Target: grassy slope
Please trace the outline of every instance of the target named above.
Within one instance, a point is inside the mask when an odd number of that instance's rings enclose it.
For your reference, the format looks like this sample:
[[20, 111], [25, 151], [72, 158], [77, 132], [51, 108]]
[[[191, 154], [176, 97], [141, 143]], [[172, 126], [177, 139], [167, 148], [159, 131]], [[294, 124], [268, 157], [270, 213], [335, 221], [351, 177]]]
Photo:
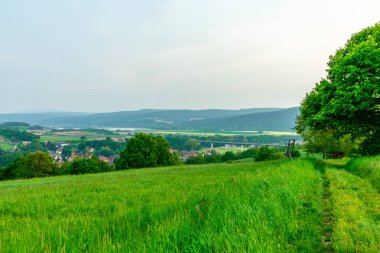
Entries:
[[352, 160], [346, 165], [347, 170], [363, 178], [368, 179], [377, 190], [380, 191], [380, 156], [376, 156], [378, 157], [366, 157]]
[[124, 251], [171, 252], [219, 252], [223, 251], [238, 252], [248, 251], [252, 252], [319, 251], [321, 234], [321, 177], [309, 161], [301, 161], [293, 162], [245, 163], [146, 169], [82, 176], [68, 176], [40, 179], [0, 182], [0, 252], [62, 251], [73, 252], [83, 251], [100, 252]]

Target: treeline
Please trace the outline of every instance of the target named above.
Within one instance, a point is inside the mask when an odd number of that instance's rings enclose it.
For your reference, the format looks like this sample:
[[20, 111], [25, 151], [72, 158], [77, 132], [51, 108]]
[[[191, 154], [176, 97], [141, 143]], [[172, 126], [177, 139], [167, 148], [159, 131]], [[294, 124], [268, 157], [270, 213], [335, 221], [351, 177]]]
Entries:
[[36, 130], [41, 130], [44, 128], [38, 125], [33, 125], [33, 126], [27, 123], [23, 122], [3, 122], [5, 123], [0, 123], [0, 128], [7, 128], [18, 129], [23, 128], [21, 129]]
[[[163, 166], [167, 166], [181, 164], [178, 154], [169, 152], [169, 145], [165, 139], [160, 136], [155, 136], [144, 134], [138, 134], [128, 142], [127, 146], [120, 154], [120, 156], [115, 165], [111, 165], [94, 156], [90, 158], [77, 158], [71, 162], [67, 162], [60, 166], [55, 163], [48, 153], [40, 151], [21, 156], [15, 159], [2, 169], [0, 167], [0, 180], [17, 179], [21, 179], [59, 175], [81, 174], [105, 172], [116, 170], [122, 170], [132, 168], [139, 168]], [[106, 143], [110, 143], [109, 139]]]
[[[259, 148], [250, 148], [241, 152], [233, 153], [235, 152], [229, 151], [225, 152], [224, 154], [220, 154], [214, 151], [211, 152], [211, 155], [203, 155], [191, 156], [186, 159], [185, 164], [198, 164], [217, 163], [226, 162], [243, 159], [252, 158], [255, 162], [263, 161], [283, 159], [285, 154], [285, 148], [271, 148], [267, 146], [264, 146]], [[300, 153], [297, 149], [293, 153], [293, 157], [299, 157]]]
[[128, 138], [127, 140], [126, 138], [124, 142], [118, 142], [114, 141], [109, 137], [107, 137], [103, 140], [93, 140], [87, 141], [84, 139], [78, 144], [77, 148], [79, 152], [83, 152], [85, 153], [87, 149], [92, 148], [98, 151], [102, 150], [107, 150], [113, 154], [111, 155], [114, 155], [124, 149], [127, 143]]
[[[301, 136], [295, 135], [282, 135], [278, 136], [272, 135], [263, 135], [259, 134], [257, 135], [252, 135], [248, 136], [240, 135], [220, 135], [200, 136], [168, 135], [164, 135], [164, 137], [170, 144], [171, 148], [179, 150], [188, 150], [186, 151], [195, 150], [199, 150], [203, 147], [210, 147], [208, 143], [201, 143], [201, 141], [210, 141], [231, 142], [254, 143], [270, 143], [287, 144], [288, 140], [291, 139], [302, 140]], [[214, 143], [214, 147], [219, 147], [224, 146], [224, 144]]]
[[20, 131], [16, 129], [8, 128], [0, 128], [0, 136], [2, 136], [10, 141], [15, 143], [18, 142], [27, 141], [38, 140], [39, 138], [39, 137], [33, 134], [26, 131]]
[[[112, 131], [104, 129], [85, 128], [84, 128], [83, 129], [79, 129], [82, 132], [93, 133], [107, 135], [119, 135], [119, 133]], [[51, 132], [69, 132], [78, 131], [78, 129], [68, 128], [63, 128], [65, 129], [52, 129]]]
[[81, 158], [77, 159], [72, 162], [68, 162], [64, 164], [64, 166], [59, 167], [46, 152], [35, 152], [18, 158], [14, 160], [4, 168], [0, 170], [0, 180], [17, 179], [23, 179], [39, 177], [44, 177], [57, 175], [74, 174], [78, 174], [95, 173], [102, 172], [113, 171], [115, 167], [105, 162], [100, 160], [96, 157], [86, 158]]
[[0, 128], [6, 128], [21, 127], [30, 127], [30, 124], [22, 122], [2, 122], [4, 123], [0, 123]]

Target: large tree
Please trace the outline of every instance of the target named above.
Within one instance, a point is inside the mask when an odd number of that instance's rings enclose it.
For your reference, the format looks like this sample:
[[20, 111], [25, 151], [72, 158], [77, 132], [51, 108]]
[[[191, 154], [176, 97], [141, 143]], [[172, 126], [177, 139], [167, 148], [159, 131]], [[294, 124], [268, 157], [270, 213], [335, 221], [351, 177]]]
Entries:
[[328, 63], [327, 77], [321, 80], [305, 98], [301, 104], [300, 115], [297, 121], [297, 132], [303, 135], [309, 131], [323, 131], [334, 132], [335, 138], [340, 138], [344, 136], [349, 136], [354, 139], [363, 138], [362, 149], [363, 153], [373, 154], [380, 153], [380, 37], [380, 22], [373, 26], [366, 28], [352, 36], [343, 47], [337, 50]]
[[120, 156], [116, 163], [116, 169], [118, 170], [130, 168], [138, 168], [151, 167], [173, 165], [180, 163], [178, 156], [169, 152], [170, 147], [168, 143], [165, 139], [160, 136], [155, 136], [141, 133], [137, 135], [129, 140], [127, 146], [120, 154]]

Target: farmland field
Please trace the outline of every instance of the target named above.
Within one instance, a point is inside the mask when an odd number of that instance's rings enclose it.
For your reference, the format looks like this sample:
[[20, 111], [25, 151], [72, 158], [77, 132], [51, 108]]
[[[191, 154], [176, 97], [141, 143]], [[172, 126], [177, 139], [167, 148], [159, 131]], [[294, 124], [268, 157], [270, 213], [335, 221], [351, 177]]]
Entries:
[[5, 139], [1, 136], [0, 137], [0, 148], [4, 150], [8, 150], [13, 148], [13, 145], [11, 144]]

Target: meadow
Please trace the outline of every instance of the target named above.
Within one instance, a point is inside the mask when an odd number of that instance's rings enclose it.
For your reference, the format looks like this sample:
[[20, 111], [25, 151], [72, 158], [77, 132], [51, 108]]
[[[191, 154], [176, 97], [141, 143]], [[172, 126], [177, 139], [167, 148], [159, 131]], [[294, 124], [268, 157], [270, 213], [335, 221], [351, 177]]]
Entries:
[[214, 164], [137, 169], [107, 173], [56, 177], [0, 182], [0, 252], [380, 252], [380, 194], [370, 174], [361, 172], [366, 168], [374, 169], [380, 161], [380, 157], [368, 158], [318, 161], [314, 159], [306, 159], [257, 162], [247, 159], [227, 164]]
[[6, 252], [126, 252], [270, 252], [319, 251], [321, 234], [322, 186], [320, 172], [314, 169], [312, 162], [304, 160], [294, 161], [251, 163], [221, 164], [201, 166], [182, 166], [132, 170], [109, 173], [78, 176], [66, 176], [26, 180], [0, 182], [0, 252]]

